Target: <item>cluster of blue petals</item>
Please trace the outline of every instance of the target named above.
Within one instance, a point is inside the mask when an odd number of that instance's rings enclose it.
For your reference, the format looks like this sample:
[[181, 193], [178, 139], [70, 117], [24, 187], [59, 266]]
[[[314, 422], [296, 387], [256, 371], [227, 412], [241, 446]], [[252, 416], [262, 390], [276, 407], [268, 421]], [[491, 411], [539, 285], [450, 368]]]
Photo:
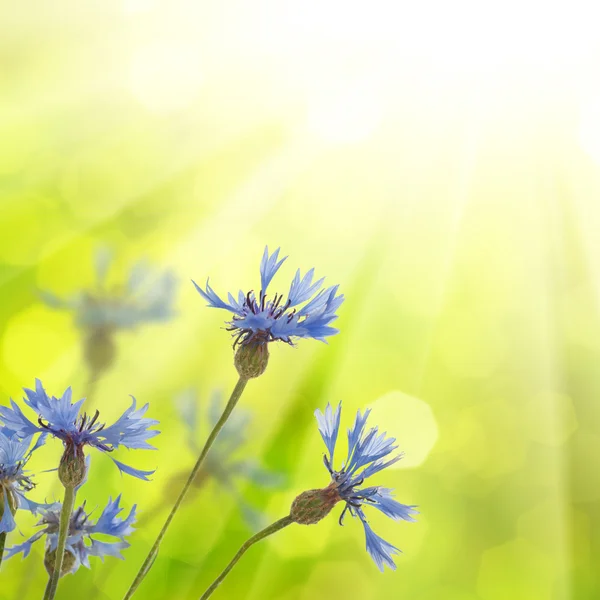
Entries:
[[228, 310], [234, 316], [227, 324], [235, 339], [234, 344], [260, 344], [278, 340], [292, 344], [294, 339], [311, 338], [323, 341], [339, 331], [330, 325], [337, 317], [336, 312], [344, 299], [344, 295], [337, 294], [338, 284], [321, 290], [324, 279], [319, 279], [313, 283], [314, 269], [310, 269], [302, 278], [299, 269], [292, 281], [286, 300], [282, 294], [275, 293], [269, 300], [267, 293], [271, 281], [287, 257], [279, 259], [279, 247], [271, 256], [266, 246], [260, 267], [261, 287], [257, 296], [253, 290], [246, 293], [240, 290], [236, 299], [230, 292], [226, 303], [210, 286], [207, 279], [205, 290], [193, 282], [201, 296], [208, 302], [208, 306]]
[[0, 502], [2, 502], [2, 517], [0, 521], [0, 533], [7, 533], [13, 531], [16, 526], [12, 508], [27, 510], [35, 514], [41, 508], [48, 505], [35, 503], [25, 495], [32, 490], [35, 486], [27, 471], [25, 466], [31, 455], [38, 447], [44, 443], [45, 435], [39, 437], [37, 443], [31, 448], [32, 440], [30, 436], [22, 438], [9, 428], [0, 426]]
[[361, 488], [366, 479], [402, 459], [402, 454], [390, 455], [397, 449], [394, 438], [386, 437], [386, 432], [380, 433], [376, 426], [365, 431], [366, 422], [371, 410], [366, 410], [363, 415], [358, 410], [353, 428], [348, 430], [348, 454], [340, 470], [333, 469], [334, 453], [340, 426], [341, 402], [334, 411], [328, 403], [324, 414], [319, 410], [315, 411], [319, 430], [327, 448], [328, 453], [324, 457], [324, 461], [339, 495], [346, 505], [340, 517], [340, 525], [347, 510], [354, 517], [358, 517], [363, 524], [366, 538], [366, 549], [382, 572], [385, 565], [392, 569], [396, 568], [392, 556], [401, 551], [375, 533], [370, 526], [363, 510], [367, 505], [373, 507], [394, 520], [414, 521], [415, 507], [402, 504], [393, 499], [392, 489], [376, 486]]
[[42, 299], [48, 306], [74, 311], [76, 324], [83, 328], [127, 329], [136, 327], [144, 323], [168, 320], [174, 315], [174, 301], [177, 281], [173, 273], [169, 271], [158, 273], [144, 262], [140, 262], [133, 266], [125, 284], [111, 289], [107, 284], [107, 277], [112, 261], [112, 254], [107, 248], [100, 248], [96, 255], [96, 284], [94, 289], [82, 291], [68, 298], [62, 298], [46, 291], [39, 292]]
[[[35, 390], [25, 389], [25, 402], [38, 416], [36, 424], [28, 419], [16, 402], [11, 399], [11, 407], [0, 406], [0, 416], [7, 428], [24, 438], [39, 434], [43, 436], [50, 435], [63, 441], [67, 448], [82, 448], [86, 446], [92, 446], [103, 452], [111, 452], [121, 446], [131, 449], [155, 449], [148, 443], [149, 439], [159, 434], [159, 430], [150, 430], [158, 421], [144, 417], [148, 407], [148, 403], [136, 411], [136, 401], [134, 397], [131, 405], [113, 425], [107, 426], [98, 422], [99, 411], [92, 416], [80, 412], [85, 399], [72, 403], [72, 392], [70, 387], [58, 398], [47, 394], [40, 380], [36, 379]], [[111, 457], [121, 472], [146, 480], [155, 471], [145, 471], [133, 468]]]
[[[85, 510], [85, 505], [76, 509], [71, 516], [66, 546], [66, 550], [76, 558], [71, 572], [76, 572], [82, 565], [90, 569], [89, 556], [96, 556], [102, 559], [106, 556], [113, 556], [122, 559], [121, 551], [130, 545], [124, 538], [135, 530], [132, 526], [136, 517], [136, 504], [132, 507], [128, 515], [123, 518], [119, 514], [124, 510], [119, 506], [121, 497], [120, 494], [113, 502], [111, 498], [95, 523], [90, 519], [90, 515]], [[42, 517], [38, 525], [44, 527], [25, 542], [6, 550], [6, 556], [10, 557], [20, 553], [27, 557], [34, 543], [46, 535], [46, 548], [50, 550], [56, 549], [58, 542], [58, 534], [62, 504], [58, 502], [40, 510]], [[110, 542], [94, 539], [93, 535], [104, 535], [114, 537], [118, 541]]]

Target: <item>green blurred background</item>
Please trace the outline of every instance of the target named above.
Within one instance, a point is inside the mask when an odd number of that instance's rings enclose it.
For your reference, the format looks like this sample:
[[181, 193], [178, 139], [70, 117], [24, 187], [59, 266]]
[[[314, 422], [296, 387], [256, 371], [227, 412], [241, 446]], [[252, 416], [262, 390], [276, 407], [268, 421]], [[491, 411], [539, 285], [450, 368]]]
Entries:
[[[236, 378], [223, 313], [207, 309], [189, 281], [210, 279], [217, 292], [255, 288], [264, 244], [290, 255], [273, 287], [284, 292], [296, 267], [315, 269], [347, 294], [338, 322], [341, 333], [328, 344], [273, 345], [267, 374], [249, 385], [240, 404], [254, 415], [245, 452], [287, 476], [287, 483], [274, 491], [247, 484], [243, 496], [273, 520], [285, 515], [296, 493], [328, 483], [313, 409], [343, 399], [345, 428], [358, 408], [373, 407], [373, 420], [397, 438], [407, 457], [375, 481], [396, 489], [399, 501], [421, 507], [417, 523], [395, 523], [371, 514], [374, 530], [403, 550], [396, 572], [379, 573], [364, 549], [362, 526], [348, 518], [341, 529], [334, 514], [315, 527], [291, 526], [249, 552], [214, 598], [293, 600], [320, 598], [491, 600], [597, 599], [600, 595], [600, 399], [598, 294], [600, 289], [600, 64], [593, 19], [576, 3], [431, 1], [420, 3], [271, 0], [203, 2], [179, 0], [65, 1], [2, 2], [0, 25], [0, 402], [7, 403], [39, 376], [54, 395], [72, 384], [76, 398], [90, 393], [79, 333], [68, 313], [51, 310], [36, 295], [40, 288], [66, 295], [92, 285], [94, 250], [108, 244], [118, 257], [110, 280], [119, 283], [138, 258], [175, 271], [180, 280], [174, 320], [118, 334], [118, 358], [95, 386], [94, 397], [106, 421], [115, 417], [135, 394], [161, 422], [156, 451], [119, 456], [137, 467], [158, 468], [151, 484], [121, 476], [106, 457], [96, 455], [83, 495], [91, 508], [122, 492], [125, 506], [151, 511], [173, 492], [173, 476], [195, 462], [173, 400], [183, 389], [196, 388], [203, 407], [214, 389], [231, 390]], [[195, 500], [180, 510], [139, 598], [196, 599], [251, 533], [234, 499], [208, 478]], [[165, 509], [133, 534], [125, 561], [98, 561], [61, 581], [58, 598], [121, 599], [167, 513]], [[40, 599], [45, 582], [41, 543], [28, 559], [13, 558], [1, 565], [0, 599]], [[34, 458], [37, 469], [51, 468], [57, 463], [61, 447], [54, 442]], [[56, 492], [54, 473], [39, 474], [36, 500]], [[36, 519], [20, 516], [21, 533], [31, 534]], [[8, 546], [24, 539], [14, 532]]]

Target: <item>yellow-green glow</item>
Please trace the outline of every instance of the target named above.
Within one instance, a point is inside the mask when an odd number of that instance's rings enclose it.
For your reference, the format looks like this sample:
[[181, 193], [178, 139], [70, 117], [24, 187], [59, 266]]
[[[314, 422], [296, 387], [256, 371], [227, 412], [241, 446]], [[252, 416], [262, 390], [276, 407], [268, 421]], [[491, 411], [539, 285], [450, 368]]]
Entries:
[[[0, 294], [0, 403], [20, 398], [39, 376], [55, 394], [72, 385], [76, 397], [89, 395], [88, 373], [81, 360], [81, 339], [70, 315], [44, 307], [37, 294], [41, 288], [67, 296], [91, 285], [93, 249], [108, 244], [117, 254], [109, 285], [118, 285], [138, 258], [176, 270], [180, 283], [175, 320], [117, 335], [118, 361], [94, 387], [94, 400], [108, 420], [124, 410], [132, 393], [162, 422], [157, 451], [132, 461], [141, 468], [158, 468], [151, 484], [120, 477], [106, 457], [95, 457], [85, 496], [91, 508], [122, 492], [125, 506], [138, 502], [140, 513], [160, 503], [174, 471], [193, 466], [193, 455], [172, 401], [183, 388], [196, 387], [204, 403], [213, 389], [231, 390], [236, 378], [223, 314], [205, 307], [189, 280], [210, 281], [219, 291], [257, 288], [259, 258], [266, 243], [290, 256], [273, 288], [285, 293], [296, 268], [313, 267], [347, 295], [338, 323], [342, 333], [328, 343], [273, 347], [267, 374], [250, 384], [240, 404], [254, 415], [246, 452], [287, 473], [288, 485], [273, 492], [249, 486], [241, 491], [272, 520], [283, 517], [297, 493], [328, 484], [313, 409], [343, 400], [344, 420], [338, 460], [345, 454], [345, 431], [357, 409], [372, 408], [372, 421], [395, 438], [407, 457], [372, 482], [394, 488], [399, 501], [420, 506], [417, 524], [393, 523], [379, 513], [370, 515], [373, 528], [401, 549], [396, 573], [380, 574], [365, 552], [362, 528], [348, 516], [339, 528], [336, 511], [320, 525], [289, 528], [250, 550], [214, 598], [280, 599], [575, 600], [599, 597], [600, 475], [600, 108], [597, 19], [590, 2], [435, 0], [420, 2], [313, 0], [92, 0], [5, 4], [0, 21]], [[174, 522], [142, 594], [146, 600], [197, 598], [249, 533], [233, 498], [212, 481]], [[108, 559], [63, 580], [58, 597], [121, 599], [161, 523], [159, 517], [134, 533], [124, 562]], [[25, 562], [15, 558], [2, 564], [0, 600], [35, 600], [46, 583], [40, 547]], [[61, 448], [51, 443], [29, 466], [38, 471], [54, 467]], [[39, 474], [36, 500], [55, 497], [55, 473]], [[36, 519], [23, 517], [18, 530], [31, 535]], [[18, 531], [8, 545], [23, 541]]]

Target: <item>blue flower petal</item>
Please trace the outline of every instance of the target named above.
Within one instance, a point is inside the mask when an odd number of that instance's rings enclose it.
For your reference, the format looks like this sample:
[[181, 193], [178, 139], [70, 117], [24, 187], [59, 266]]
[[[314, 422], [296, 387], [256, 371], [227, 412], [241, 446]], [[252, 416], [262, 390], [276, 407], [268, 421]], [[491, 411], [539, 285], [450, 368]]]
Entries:
[[33, 501], [25, 496], [22, 492], [16, 492], [18, 500], [19, 509], [26, 510], [30, 512], [35, 515], [41, 510], [50, 507], [55, 503], [40, 503]]
[[300, 275], [300, 270], [298, 269], [290, 287], [288, 295], [289, 306], [292, 307], [308, 300], [319, 290], [323, 283], [324, 277], [312, 284], [312, 279], [314, 275], [314, 268], [311, 268], [301, 280]]
[[358, 511], [365, 530], [366, 548], [372, 558], [381, 572], [384, 572], [384, 566], [388, 566], [391, 570], [395, 570], [396, 566], [393, 560], [393, 555], [399, 554], [400, 550], [376, 534], [371, 528], [367, 522], [360, 508]]
[[318, 423], [318, 428], [328, 450], [330, 463], [333, 463], [334, 452], [339, 430], [341, 414], [341, 401], [334, 412], [330, 404], [328, 402], [324, 416], [318, 408], [314, 413]]
[[33, 543], [40, 539], [46, 532], [46, 530], [42, 530], [37, 532], [31, 537], [27, 540], [21, 544], [12, 547], [5, 550], [4, 557], [7, 559], [19, 553], [23, 553], [23, 558], [27, 557], [31, 551]]
[[86, 550], [90, 556], [96, 556], [103, 560], [105, 556], [111, 556], [123, 560], [124, 558], [121, 553], [121, 551], [129, 547], [129, 543], [125, 541], [109, 542], [103, 542], [92, 538], [92, 545]]
[[371, 495], [372, 506], [380, 511], [387, 516], [395, 520], [403, 520], [411, 522], [416, 521], [412, 515], [419, 513], [414, 509], [417, 507], [402, 504], [396, 501], [393, 497], [391, 488], [378, 488], [376, 493], [372, 496]]
[[121, 494], [113, 502], [110, 498], [107, 505], [103, 510], [96, 523], [87, 530], [91, 533], [110, 535], [116, 537], [122, 538], [127, 535], [130, 535], [134, 530], [132, 526], [136, 518], [136, 505], [133, 505], [127, 517], [123, 519], [118, 516], [123, 510], [120, 506]]
[[347, 455], [346, 465], [350, 465], [351, 459], [356, 449], [356, 447], [362, 435], [366, 422], [371, 411], [370, 409], [366, 409], [363, 415], [360, 410], [358, 410], [352, 430], [348, 429], [348, 457]]
[[268, 247], [266, 245], [260, 267], [261, 283], [261, 288], [263, 295], [266, 295], [268, 285], [287, 257], [285, 257], [278, 261], [280, 249], [279, 247], [270, 257]]
[[11, 399], [10, 401], [11, 407], [0, 406], [0, 415], [5, 425], [14, 432], [23, 437], [30, 436], [43, 432], [43, 428], [35, 425], [25, 416], [18, 405]]
[[200, 294], [208, 303], [210, 307], [225, 309], [235, 313], [235, 308], [223, 301], [209, 285], [209, 281], [207, 278], [206, 287], [206, 291], [201, 288], [196, 282], [192, 280], [192, 282]]
[[146, 481], [150, 481], [149, 476], [155, 473], [155, 470], [147, 471], [133, 468], [111, 457], [111, 458], [121, 472]]
[[90, 434], [88, 442], [94, 445], [109, 445], [115, 448], [122, 446], [132, 449], [154, 449], [154, 447], [147, 442], [161, 432], [149, 428], [159, 423], [158, 421], [143, 417], [150, 405], [146, 404], [136, 412], [136, 400], [132, 395], [132, 404], [121, 416], [114, 424], [96, 432]]

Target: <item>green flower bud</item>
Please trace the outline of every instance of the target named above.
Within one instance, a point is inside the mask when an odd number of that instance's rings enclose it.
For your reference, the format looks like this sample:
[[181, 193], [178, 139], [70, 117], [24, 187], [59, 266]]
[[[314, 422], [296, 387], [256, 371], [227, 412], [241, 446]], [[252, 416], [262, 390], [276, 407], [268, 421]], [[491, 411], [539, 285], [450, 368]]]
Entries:
[[[60, 577], [63, 577], [73, 571], [76, 563], [76, 557], [68, 550], [64, 550], [63, 559], [61, 567]], [[54, 572], [56, 561], [56, 549], [50, 550], [49, 547], [46, 551], [44, 559], [44, 565], [50, 577]]]
[[269, 357], [268, 343], [248, 343], [239, 346], [234, 359], [234, 363], [240, 377], [247, 379], [259, 377], [266, 369]]
[[331, 485], [323, 489], [314, 489], [306, 491], [296, 497], [291, 506], [290, 516], [296, 523], [308, 525], [317, 523], [328, 515], [337, 502], [341, 500], [336, 487]]
[[84, 356], [90, 370], [97, 375], [107, 370], [113, 363], [116, 353], [116, 346], [113, 337], [113, 331], [107, 327], [92, 328], [84, 340]]
[[87, 470], [85, 458], [82, 447], [75, 444], [69, 440], [66, 444], [65, 450], [61, 459], [58, 471], [59, 479], [65, 488], [75, 488], [81, 485], [85, 479]]

